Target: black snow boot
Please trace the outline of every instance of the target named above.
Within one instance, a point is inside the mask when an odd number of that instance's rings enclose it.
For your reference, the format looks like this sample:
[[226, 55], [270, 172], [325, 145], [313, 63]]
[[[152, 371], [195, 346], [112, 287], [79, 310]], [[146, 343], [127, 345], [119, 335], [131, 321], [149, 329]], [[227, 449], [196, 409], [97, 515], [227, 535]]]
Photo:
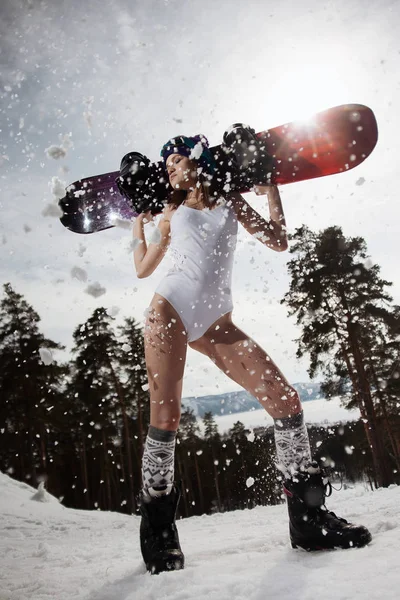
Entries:
[[274, 166], [274, 159], [266, 152], [265, 145], [256, 137], [255, 130], [244, 124], [238, 123], [231, 126], [224, 134], [223, 139], [225, 151], [233, 156], [236, 167], [243, 184], [247, 187], [251, 187], [257, 185], [270, 184], [272, 173]]
[[287, 500], [290, 523], [290, 538], [293, 549], [299, 547], [308, 551], [323, 550], [337, 548], [363, 547], [371, 541], [372, 537], [370, 533], [364, 526], [354, 525], [339, 517], [325, 508], [325, 498], [330, 495], [333, 488], [316, 462], [313, 462], [304, 470], [295, 474], [292, 478], [285, 481], [284, 490]]
[[155, 574], [165, 571], [179, 570], [184, 568], [184, 556], [181, 550], [178, 533], [175, 522], [175, 515], [180, 496], [180, 492], [175, 484], [171, 489], [170, 493], [152, 497], [142, 492], [140, 499], [140, 511], [142, 516], [140, 528], [140, 539], [142, 555], [147, 569], [150, 573]]

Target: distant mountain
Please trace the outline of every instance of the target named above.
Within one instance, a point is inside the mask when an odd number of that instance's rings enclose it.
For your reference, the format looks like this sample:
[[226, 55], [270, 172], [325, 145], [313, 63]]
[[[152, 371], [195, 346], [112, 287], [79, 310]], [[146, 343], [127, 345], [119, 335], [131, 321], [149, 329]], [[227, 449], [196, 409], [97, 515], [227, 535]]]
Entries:
[[[260, 403], [252, 396], [244, 390], [237, 392], [197, 397], [189, 397], [181, 399], [183, 407], [188, 407], [192, 408], [196, 416], [202, 418], [206, 412], [211, 412], [216, 416], [224, 414], [232, 414], [254, 410], [261, 408]], [[320, 383], [296, 383], [292, 385], [298, 392], [302, 402], [323, 398], [320, 389]]]

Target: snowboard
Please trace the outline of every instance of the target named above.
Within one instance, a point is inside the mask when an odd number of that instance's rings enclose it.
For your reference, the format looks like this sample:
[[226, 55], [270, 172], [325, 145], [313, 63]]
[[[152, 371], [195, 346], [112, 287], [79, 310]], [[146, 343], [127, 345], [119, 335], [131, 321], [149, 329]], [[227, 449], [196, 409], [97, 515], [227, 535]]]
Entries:
[[[310, 119], [288, 123], [255, 134], [258, 142], [270, 157], [268, 182], [278, 185], [284, 185], [348, 171], [362, 163], [372, 152], [377, 142], [378, 132], [376, 120], [372, 109], [360, 104], [345, 104], [317, 113]], [[134, 207], [136, 202], [122, 191], [119, 184], [120, 170], [78, 180], [66, 188], [66, 196], [58, 202], [63, 214], [60, 219], [65, 227], [76, 233], [87, 234], [114, 227], [120, 222], [130, 220], [138, 214]], [[217, 172], [213, 175], [223, 191], [235, 190], [245, 194], [253, 188], [233, 159], [228, 148], [223, 144], [211, 148], [217, 165]], [[153, 190], [154, 202], [152, 209], [153, 214], [160, 211], [171, 189], [163, 161], [148, 164], [147, 176], [155, 182], [148, 189]]]

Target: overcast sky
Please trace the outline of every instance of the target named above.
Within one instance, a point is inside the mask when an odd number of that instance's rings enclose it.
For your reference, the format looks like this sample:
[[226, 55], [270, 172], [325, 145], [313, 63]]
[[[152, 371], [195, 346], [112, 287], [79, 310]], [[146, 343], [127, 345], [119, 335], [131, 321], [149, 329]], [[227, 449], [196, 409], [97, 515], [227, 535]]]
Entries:
[[[382, 267], [382, 277], [394, 283], [391, 292], [396, 302], [400, 303], [400, 276], [398, 242], [400, 234], [400, 205], [397, 192], [400, 148], [400, 2], [385, 0], [292, 1], [190, 0], [70, 1], [1, 0], [0, 8], [0, 203], [1, 283], [9, 281], [40, 314], [43, 333], [71, 348], [73, 328], [87, 320], [97, 306], [106, 306], [119, 320], [131, 315], [142, 324], [156, 285], [169, 267], [166, 259], [149, 279], [138, 280], [134, 272], [129, 230], [116, 229], [82, 237], [61, 227], [56, 216], [45, 216], [56, 203], [50, 186], [55, 177], [68, 184], [83, 177], [118, 169], [121, 156], [130, 150], [140, 151], [155, 161], [164, 142], [174, 135], [204, 133], [213, 145], [221, 141], [224, 130], [233, 122], [249, 122], [257, 132], [341, 103], [363, 103], [373, 108], [379, 124], [379, 144], [363, 165], [343, 174], [281, 188], [289, 231], [305, 223], [316, 231], [335, 224], [342, 227], [346, 236], [364, 236], [373, 261]], [[273, 253], [241, 229], [236, 257], [233, 289], [235, 322], [267, 350], [291, 382], [307, 380], [308, 361], [295, 359], [295, 339], [300, 333], [279, 302], [290, 284], [285, 267], [290, 253]], [[203, 395], [239, 389], [206, 358], [189, 350], [183, 396]], [[250, 194], [246, 197], [262, 215], [267, 215], [266, 201]], [[65, 156], [56, 160], [45, 152], [52, 145], [64, 146]], [[75, 277], [77, 266], [88, 274], [86, 283]], [[88, 292], [97, 284], [104, 291], [98, 298]]]

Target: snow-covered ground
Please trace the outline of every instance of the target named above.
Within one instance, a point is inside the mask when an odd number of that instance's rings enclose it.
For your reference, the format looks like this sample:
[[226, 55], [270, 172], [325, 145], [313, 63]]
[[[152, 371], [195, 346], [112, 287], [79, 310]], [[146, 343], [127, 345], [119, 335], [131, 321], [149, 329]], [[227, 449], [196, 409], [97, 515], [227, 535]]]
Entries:
[[166, 600], [287, 600], [363, 600], [380, 597], [390, 600], [399, 598], [399, 580], [400, 486], [371, 492], [360, 486], [334, 493], [327, 506], [343, 516], [368, 526], [373, 534], [373, 542], [364, 549], [338, 550], [313, 554], [291, 549], [288, 539], [286, 509], [285, 505], [184, 519], [178, 523], [182, 546], [186, 556], [186, 567], [183, 571], [152, 576], [146, 573], [141, 559], [138, 540], [140, 518], [113, 513], [67, 509], [47, 494], [35, 494], [35, 490], [0, 473], [0, 600]]
[[[342, 407], [340, 398], [336, 397], [328, 401], [324, 399], [313, 400], [303, 403], [303, 407], [306, 423], [328, 425], [333, 423], [357, 420], [360, 418], [360, 411], [356, 409], [350, 411]], [[273, 420], [264, 409], [216, 416], [215, 418], [220, 434], [225, 433], [238, 421], [242, 422], [247, 428], [252, 428], [262, 426], [267, 427], [273, 425]]]

